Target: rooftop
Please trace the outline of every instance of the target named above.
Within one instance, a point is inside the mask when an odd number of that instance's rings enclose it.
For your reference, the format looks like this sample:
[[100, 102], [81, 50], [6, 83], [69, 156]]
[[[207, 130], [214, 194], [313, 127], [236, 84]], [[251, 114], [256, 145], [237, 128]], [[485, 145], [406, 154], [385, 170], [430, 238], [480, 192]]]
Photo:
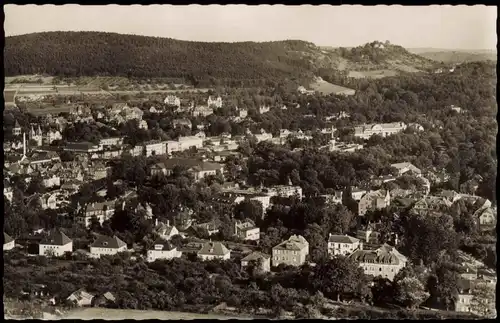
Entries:
[[103, 235], [99, 235], [97, 239], [91, 244], [91, 247], [98, 248], [112, 248], [117, 249], [126, 246], [126, 243], [121, 240], [117, 237], [115, 236], [111, 237]]
[[231, 251], [225, 247], [222, 243], [218, 242], [206, 242], [198, 252], [199, 255], [212, 255], [223, 256], [229, 253]]
[[41, 244], [46, 245], [53, 245], [62, 246], [72, 242], [72, 240], [66, 236], [63, 232], [57, 229], [57, 230], [52, 231], [49, 235], [42, 239], [43, 240], [39, 243]]

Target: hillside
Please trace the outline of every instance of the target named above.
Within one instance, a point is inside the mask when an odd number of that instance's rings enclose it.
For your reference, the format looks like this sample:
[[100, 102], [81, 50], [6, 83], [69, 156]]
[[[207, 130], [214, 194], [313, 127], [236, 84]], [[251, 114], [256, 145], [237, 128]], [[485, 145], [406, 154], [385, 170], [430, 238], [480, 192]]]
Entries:
[[460, 63], [478, 61], [485, 61], [489, 60], [496, 61], [498, 56], [494, 50], [457, 50], [435, 49], [417, 49], [409, 49], [410, 52], [414, 53], [426, 58], [431, 59], [438, 62], [451, 63]]
[[394, 75], [394, 72], [416, 72], [430, 68], [435, 65], [435, 62], [427, 58], [409, 52], [403, 47], [385, 42], [374, 41], [357, 47], [347, 48], [335, 48], [329, 47], [323, 49], [330, 53], [329, 57], [336, 57], [337, 61], [337, 69], [350, 72], [365, 71], [385, 71], [386, 74]]
[[419, 70], [428, 66], [430, 61], [408, 52], [404, 48], [392, 45], [382, 48], [376, 42], [349, 50], [337, 49], [322, 49], [309, 42], [291, 40], [259, 43], [251, 42], [229, 43], [217, 43], [182, 41], [173, 39], [95, 32], [47, 32], [7, 37], [5, 43], [5, 76], [46, 73], [50, 75], [73, 76], [110, 76], [182, 78], [195, 85], [206, 80], [224, 82], [256, 80], [311, 79], [319, 69], [362, 70], [392, 69], [397, 70]]

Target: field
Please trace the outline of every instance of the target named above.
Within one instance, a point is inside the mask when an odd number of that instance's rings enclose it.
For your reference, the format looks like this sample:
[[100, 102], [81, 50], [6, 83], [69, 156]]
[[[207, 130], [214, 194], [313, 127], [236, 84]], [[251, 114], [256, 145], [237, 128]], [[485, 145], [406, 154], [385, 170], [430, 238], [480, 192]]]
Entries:
[[397, 71], [391, 70], [375, 70], [371, 71], [350, 71], [348, 75], [349, 77], [356, 78], [372, 78], [376, 79], [398, 75]]
[[201, 314], [182, 312], [154, 311], [130, 310], [114, 309], [92, 308], [87, 308], [83, 309], [78, 309], [70, 312], [59, 318], [52, 317], [52, 319], [77, 320], [92, 320], [96, 319], [113, 320], [121, 320], [125, 319], [138, 320], [146, 320], [150, 319], [165, 320], [181, 320], [204, 319], [217, 319], [222, 320], [233, 319], [248, 320], [253, 318], [247, 317], [228, 316], [213, 314]]
[[15, 103], [15, 99], [16, 91], [14, 90], [4, 90], [4, 97], [5, 103]]
[[325, 95], [332, 94], [338, 94], [350, 89], [330, 83], [325, 81], [321, 79], [316, 79], [315, 82], [311, 83], [310, 86], [313, 90], [317, 91]]

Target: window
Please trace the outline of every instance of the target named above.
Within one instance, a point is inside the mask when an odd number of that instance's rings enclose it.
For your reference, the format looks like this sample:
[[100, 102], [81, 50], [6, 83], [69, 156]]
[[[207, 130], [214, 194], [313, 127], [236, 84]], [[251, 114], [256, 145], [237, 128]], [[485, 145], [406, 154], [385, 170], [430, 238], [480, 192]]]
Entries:
[[380, 273], [382, 270], [382, 268], [379, 268]]

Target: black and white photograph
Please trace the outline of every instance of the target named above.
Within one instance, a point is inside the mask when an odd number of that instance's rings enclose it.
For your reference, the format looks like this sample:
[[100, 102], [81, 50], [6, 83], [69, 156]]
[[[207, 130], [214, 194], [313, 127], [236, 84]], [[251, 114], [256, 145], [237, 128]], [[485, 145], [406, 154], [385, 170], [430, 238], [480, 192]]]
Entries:
[[5, 320], [198, 320], [292, 320], [307, 319], [476, 320], [496, 318], [497, 168], [497, 6], [478, 5], [212, 5], [83, 5], [8, 5], [4, 6], [3, 217], [3, 303]]

